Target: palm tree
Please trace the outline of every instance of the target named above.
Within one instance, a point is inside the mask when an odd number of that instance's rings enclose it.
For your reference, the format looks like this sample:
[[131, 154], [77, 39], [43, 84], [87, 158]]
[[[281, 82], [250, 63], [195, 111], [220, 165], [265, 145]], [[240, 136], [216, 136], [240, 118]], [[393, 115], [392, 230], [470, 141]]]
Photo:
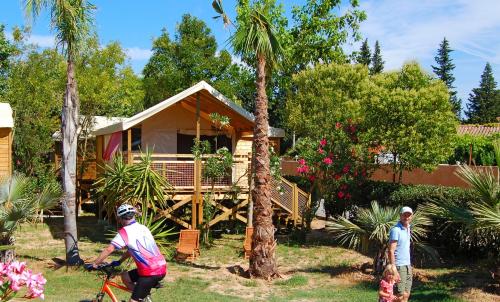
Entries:
[[61, 196], [61, 188], [56, 184], [49, 184], [39, 192], [33, 192], [31, 185], [32, 181], [27, 177], [15, 174], [11, 177], [0, 180], [0, 244], [4, 247], [0, 253], [0, 261], [4, 263], [12, 261], [14, 257], [14, 250], [12, 246], [15, 240], [13, 235], [19, 224], [28, 219], [36, 219], [37, 214], [41, 211], [52, 208], [58, 203]]
[[[268, 75], [277, 63], [283, 52], [275, 34], [274, 29], [270, 21], [270, 2], [258, 2], [251, 5], [246, 1], [240, 1], [235, 33], [229, 38], [235, 53], [250, 61], [255, 60], [256, 74], [256, 87], [257, 93], [255, 105], [255, 121], [253, 146], [255, 154], [255, 162], [254, 187], [252, 191], [254, 229], [249, 271], [252, 276], [268, 279], [278, 276], [275, 254], [276, 243], [274, 237], [274, 226], [272, 222], [272, 209], [270, 183], [271, 179], [268, 129], [269, 125], [268, 118], [268, 101], [266, 91], [266, 80]], [[224, 12], [220, 0], [215, 0], [213, 4], [214, 9], [219, 13], [226, 24], [231, 23]]]
[[[400, 216], [398, 208], [386, 207], [380, 207], [376, 201], [372, 201], [370, 209], [358, 209], [353, 222], [344, 217], [340, 217], [326, 221], [326, 230], [332, 234], [334, 238], [341, 244], [349, 248], [357, 250], [364, 254], [373, 256], [373, 265], [374, 271], [378, 273], [382, 272], [387, 262], [388, 242], [390, 229], [398, 222]], [[411, 231], [412, 241], [416, 247], [431, 255], [435, 255], [435, 251], [429, 247], [422, 243], [422, 238], [426, 236], [427, 229], [432, 223], [428, 216], [419, 209], [414, 214], [411, 225]]]
[[50, 11], [51, 25], [55, 30], [58, 45], [61, 46], [67, 60], [67, 80], [62, 109], [62, 122], [61, 126], [62, 140], [62, 165], [61, 172], [64, 195], [62, 207], [64, 216], [64, 224], [66, 255], [66, 265], [76, 265], [82, 263], [77, 245], [76, 204], [76, 188], [77, 134], [79, 110], [79, 102], [75, 72], [75, 60], [80, 46], [87, 36], [93, 22], [92, 11], [96, 8], [86, 0], [24, 0], [26, 16], [36, 18], [44, 7]]

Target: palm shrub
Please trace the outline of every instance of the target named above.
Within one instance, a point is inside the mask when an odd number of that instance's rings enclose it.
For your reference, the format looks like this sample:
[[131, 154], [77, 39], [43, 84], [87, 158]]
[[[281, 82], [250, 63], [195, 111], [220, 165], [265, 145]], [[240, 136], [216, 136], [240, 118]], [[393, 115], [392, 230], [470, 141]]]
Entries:
[[167, 207], [166, 198], [173, 193], [174, 189], [167, 179], [154, 170], [152, 166], [152, 154], [149, 150], [145, 153], [142, 153], [139, 162], [132, 165], [125, 164], [123, 157], [120, 153], [115, 156], [111, 164], [105, 164], [102, 176], [96, 181], [94, 185], [107, 213], [113, 215], [117, 207], [125, 202], [141, 209], [143, 215], [147, 214], [148, 208], [156, 212]]
[[[341, 216], [331, 219], [326, 222], [326, 230], [333, 235], [333, 238], [346, 247], [357, 250], [366, 255], [373, 257], [373, 268], [376, 273], [381, 273], [388, 260], [387, 254], [388, 250], [388, 241], [390, 230], [399, 220], [399, 208], [395, 207], [382, 207], [375, 201], [371, 201], [371, 208], [358, 208], [354, 213], [354, 217], [352, 221], [345, 217]], [[420, 206], [414, 214], [411, 225], [411, 235], [414, 246], [420, 250], [429, 254], [436, 258], [436, 254], [434, 250], [422, 242], [422, 239], [426, 237], [427, 228], [432, 225], [432, 221]]]
[[38, 212], [52, 208], [59, 202], [62, 195], [60, 186], [56, 184], [48, 184], [39, 191], [34, 191], [32, 187], [32, 180], [24, 175], [18, 174], [14, 174], [13, 176], [0, 180], [0, 245], [4, 246], [0, 255], [1, 262], [10, 262], [15, 256], [12, 246], [16, 240], [13, 235], [20, 223], [29, 220], [37, 219]]
[[[473, 191], [479, 197], [475, 200], [471, 200], [464, 205], [457, 204], [452, 201], [439, 202], [431, 201], [426, 205], [431, 213], [435, 216], [445, 221], [443, 228], [453, 225], [458, 225], [461, 229], [462, 240], [474, 246], [482, 247], [488, 250], [496, 263], [497, 267], [500, 262], [500, 177], [494, 173], [492, 167], [486, 167], [481, 170], [477, 170], [466, 165], [462, 165], [457, 172], [457, 175], [467, 182]], [[497, 161], [500, 160], [500, 144], [496, 141], [494, 145]]]

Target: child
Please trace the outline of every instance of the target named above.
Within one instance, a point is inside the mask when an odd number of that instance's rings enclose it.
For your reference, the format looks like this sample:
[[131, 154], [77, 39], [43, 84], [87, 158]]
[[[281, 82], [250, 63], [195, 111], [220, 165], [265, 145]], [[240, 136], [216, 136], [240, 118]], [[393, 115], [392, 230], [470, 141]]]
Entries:
[[393, 295], [393, 288], [395, 281], [395, 277], [394, 277], [397, 271], [395, 265], [391, 264], [390, 264], [388, 265], [387, 265], [383, 273], [383, 277], [381, 281], [380, 280], [379, 295], [379, 302], [398, 302], [398, 301], [397, 297]]

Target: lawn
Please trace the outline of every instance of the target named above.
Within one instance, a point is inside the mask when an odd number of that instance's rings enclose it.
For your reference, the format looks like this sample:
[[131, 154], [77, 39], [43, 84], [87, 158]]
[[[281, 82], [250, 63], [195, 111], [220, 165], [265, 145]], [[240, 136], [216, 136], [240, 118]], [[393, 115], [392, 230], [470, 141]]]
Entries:
[[[215, 241], [211, 248], [202, 250], [201, 257], [194, 263], [177, 263], [169, 260], [169, 273], [166, 278], [165, 287], [154, 292], [153, 297], [155, 301], [319, 301], [377, 301], [377, 281], [372, 275], [366, 274], [359, 269], [363, 263], [371, 260], [362, 255], [342, 248], [317, 244], [300, 245], [282, 238], [277, 251], [279, 269], [283, 278], [268, 282], [262, 280], [248, 279], [245, 274], [248, 264], [243, 258], [242, 251], [243, 235], [225, 235]], [[82, 301], [94, 298], [100, 284], [95, 273], [73, 268], [62, 267], [60, 259], [64, 259], [64, 243], [62, 239], [62, 218], [47, 219], [44, 224], [22, 225], [16, 236], [18, 258], [27, 262], [30, 268], [37, 272], [43, 272], [48, 281], [46, 287], [46, 301]], [[482, 292], [479, 288], [488, 277], [486, 273], [471, 271], [467, 268], [441, 269], [417, 269], [415, 285], [411, 301], [498, 301], [499, 297]], [[80, 252], [83, 259], [92, 260], [108, 242], [103, 234], [110, 230], [105, 225], [97, 223], [95, 218], [86, 216], [79, 219]], [[115, 291], [121, 299], [126, 299], [129, 295]]]

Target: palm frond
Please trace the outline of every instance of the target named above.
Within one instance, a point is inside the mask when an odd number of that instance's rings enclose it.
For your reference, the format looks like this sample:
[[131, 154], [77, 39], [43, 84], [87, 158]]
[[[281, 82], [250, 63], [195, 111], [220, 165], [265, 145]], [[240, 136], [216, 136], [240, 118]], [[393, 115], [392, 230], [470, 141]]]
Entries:
[[348, 247], [354, 249], [362, 249], [363, 247], [361, 246], [363, 239], [362, 237], [364, 236], [368, 237], [370, 235], [367, 232], [354, 223], [350, 221], [343, 217], [340, 217], [335, 219], [331, 219], [327, 221], [325, 227], [327, 231], [333, 235], [334, 239], [338, 240], [340, 244]]
[[476, 230], [490, 229], [495, 232], [500, 233], [500, 207], [491, 206], [490, 204], [482, 202], [471, 203], [471, 211], [477, 221], [476, 224]]
[[43, 189], [37, 197], [36, 199], [37, 205], [38, 210], [45, 210], [53, 208], [58, 204], [62, 195], [62, 191], [60, 186], [57, 184], [50, 184], [43, 188]]
[[471, 186], [473, 190], [480, 194], [482, 200], [492, 205], [498, 205], [500, 201], [500, 186], [497, 178], [494, 174], [491, 167], [483, 167], [483, 171], [477, 171], [473, 170], [470, 166], [464, 165], [460, 166], [456, 174]]

